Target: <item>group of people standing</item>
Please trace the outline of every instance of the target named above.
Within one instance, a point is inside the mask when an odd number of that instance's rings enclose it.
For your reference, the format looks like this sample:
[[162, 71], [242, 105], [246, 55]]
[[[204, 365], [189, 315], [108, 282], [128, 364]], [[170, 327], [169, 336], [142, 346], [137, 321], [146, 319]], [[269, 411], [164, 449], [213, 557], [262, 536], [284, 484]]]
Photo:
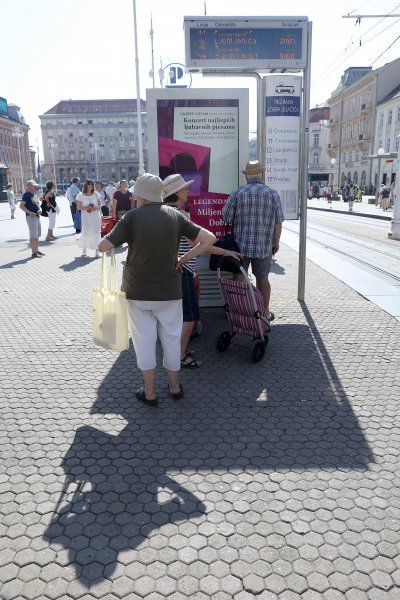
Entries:
[[132, 192], [128, 187], [134, 185], [134, 181], [121, 180], [117, 185], [111, 180], [105, 188], [102, 182], [89, 179], [84, 183], [82, 190], [80, 190], [80, 179], [76, 177], [72, 181], [71, 185], [67, 190], [67, 195], [76, 233], [81, 233], [78, 244], [82, 251], [82, 256], [86, 258], [88, 249], [95, 251], [95, 255], [99, 257], [98, 247], [101, 237], [101, 216], [111, 216], [116, 223], [128, 211], [135, 207]]
[[[198, 301], [194, 282], [196, 257], [204, 253], [221, 255], [241, 260], [245, 270], [251, 267], [264, 300], [266, 317], [271, 321], [274, 317], [270, 310], [271, 287], [268, 279], [273, 251], [278, 251], [283, 219], [283, 213], [278, 193], [264, 184], [264, 169], [259, 161], [250, 161], [243, 172], [247, 183], [231, 193], [223, 210], [223, 217], [226, 223], [232, 223], [240, 253], [215, 246], [216, 238], [213, 233], [192, 222], [184, 210], [192, 180], [187, 181], [181, 174], [172, 174], [163, 181], [156, 175], [145, 173], [135, 182], [121, 181], [117, 187], [112, 182], [105, 188], [101, 183], [88, 179], [80, 190], [80, 180], [76, 177], [68, 189], [67, 194], [76, 230], [80, 233], [79, 244], [85, 257], [89, 248], [98, 254], [128, 244], [127, 258], [123, 270], [122, 289], [126, 292], [129, 322], [138, 365], [143, 375], [143, 387], [136, 392], [137, 399], [151, 406], [158, 404], [155, 386], [156, 342], [159, 335], [163, 350], [163, 364], [167, 372], [169, 395], [177, 401], [185, 395], [178, 376], [181, 368], [198, 369], [202, 364], [188, 347], [195, 321], [200, 318]], [[52, 240], [57, 206], [53, 181], [47, 183], [45, 191], [39, 197], [37, 182], [29, 180], [21, 202], [21, 209], [25, 212], [33, 259], [44, 256], [37, 245], [41, 234], [40, 215], [46, 213], [49, 220], [48, 240]], [[111, 217], [116, 221], [113, 230], [101, 240], [101, 219], [102, 215]], [[240, 272], [233, 277], [239, 281], [243, 276]], [[81, 218], [78, 228], [77, 213]]]
[[[283, 220], [283, 213], [278, 193], [264, 184], [264, 169], [258, 161], [250, 161], [243, 172], [248, 183], [234, 191], [228, 199], [223, 212], [224, 221], [234, 225], [235, 237], [242, 252], [235, 252], [214, 246], [216, 239], [213, 233], [193, 223], [182, 210], [188, 198], [188, 190], [193, 180], [186, 181], [180, 174], [170, 175], [163, 181], [155, 175], [146, 173], [139, 177], [134, 186], [133, 194], [137, 209], [129, 211], [119, 220], [112, 231], [99, 243], [99, 252], [107, 252], [127, 242], [128, 252], [123, 272], [122, 287], [127, 296], [128, 318], [138, 366], [143, 375], [143, 386], [136, 391], [136, 399], [150, 406], [158, 405], [155, 384], [157, 333], [163, 349], [163, 364], [167, 374], [169, 395], [177, 401], [185, 395], [179, 380], [180, 368], [195, 369], [202, 365], [188, 348], [194, 321], [199, 318], [199, 309], [193, 282], [195, 258], [203, 253], [218, 254], [241, 260], [245, 269], [251, 266], [264, 300], [266, 316], [272, 321], [273, 316], [269, 308], [271, 289], [268, 279], [273, 249], [278, 250]], [[244, 276], [235, 273], [236, 280]]]

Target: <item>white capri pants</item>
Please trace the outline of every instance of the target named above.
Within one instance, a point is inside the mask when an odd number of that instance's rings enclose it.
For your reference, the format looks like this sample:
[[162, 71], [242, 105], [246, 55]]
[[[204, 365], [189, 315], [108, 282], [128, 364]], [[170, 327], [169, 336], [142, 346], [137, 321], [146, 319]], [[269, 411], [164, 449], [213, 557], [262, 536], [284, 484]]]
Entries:
[[56, 220], [56, 212], [49, 211], [48, 214], [48, 220], [49, 222], [48, 229], [53, 230], [55, 226]]
[[127, 300], [128, 318], [134, 347], [136, 355], [138, 368], [142, 371], [156, 369], [156, 353], [157, 331], [163, 350], [163, 367], [171, 371], [179, 371], [181, 358], [180, 353], [180, 341], [183, 321], [182, 308], [182, 299], [167, 301], [149, 301]]

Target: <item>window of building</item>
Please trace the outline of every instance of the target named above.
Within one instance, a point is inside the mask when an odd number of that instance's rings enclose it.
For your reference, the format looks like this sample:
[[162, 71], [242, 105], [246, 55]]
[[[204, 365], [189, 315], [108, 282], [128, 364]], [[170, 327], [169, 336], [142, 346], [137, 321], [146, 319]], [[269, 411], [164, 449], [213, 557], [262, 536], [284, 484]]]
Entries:
[[88, 135], [89, 137], [93, 137], [93, 132], [89, 132]]
[[396, 152], [400, 151], [399, 150], [400, 138], [397, 138], [396, 141]]
[[313, 155], [313, 164], [314, 166], [319, 165], [319, 154], [318, 152], [314, 152]]
[[319, 145], [319, 135], [318, 133], [314, 133], [314, 145], [317, 146]]
[[105, 156], [102, 154], [100, 154], [100, 161], [103, 162], [105, 161]]
[[90, 153], [89, 158], [90, 161], [93, 162], [95, 161], [95, 155], [94, 153]]
[[386, 143], [386, 152], [390, 152], [391, 140], [390, 138], [387, 138]]
[[75, 153], [73, 152], [69, 152], [69, 158], [70, 160], [74, 160], [75, 156]]
[[388, 115], [387, 123], [389, 126], [392, 122], [392, 115], [393, 111], [391, 110], [389, 110]]
[[398, 107], [397, 110], [397, 122], [399, 122], [400, 120], [400, 107]]
[[370, 104], [371, 100], [371, 90], [369, 87], [367, 95], [367, 101], [368, 105]]
[[379, 116], [379, 127], [381, 128], [383, 127], [384, 119], [384, 113], [381, 113]]
[[88, 118], [88, 124], [92, 124], [93, 122], [93, 120], [89, 120]]

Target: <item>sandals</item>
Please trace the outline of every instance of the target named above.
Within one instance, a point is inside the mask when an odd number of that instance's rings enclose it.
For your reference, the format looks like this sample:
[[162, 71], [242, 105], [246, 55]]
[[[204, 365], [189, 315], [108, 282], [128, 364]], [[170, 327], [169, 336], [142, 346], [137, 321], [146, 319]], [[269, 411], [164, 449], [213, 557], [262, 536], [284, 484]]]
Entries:
[[144, 388], [142, 387], [137, 390], [135, 394], [137, 399], [142, 402], [150, 406], [154, 406], [158, 405], [158, 401], [156, 397], [154, 400], [147, 399]]
[[188, 353], [187, 353], [184, 359], [181, 360], [181, 368], [186, 369], [196, 369], [202, 366], [201, 362], [195, 359]]
[[169, 392], [170, 397], [174, 399], [174, 400], [178, 400], [183, 398], [184, 394], [183, 386], [180, 384], [179, 388], [179, 392], [175, 393]]

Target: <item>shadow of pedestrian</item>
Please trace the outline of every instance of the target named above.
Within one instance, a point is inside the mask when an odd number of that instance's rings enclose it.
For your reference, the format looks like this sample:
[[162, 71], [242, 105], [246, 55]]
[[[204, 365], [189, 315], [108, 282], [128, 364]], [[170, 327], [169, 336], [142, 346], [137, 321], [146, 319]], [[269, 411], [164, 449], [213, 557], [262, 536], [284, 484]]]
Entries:
[[11, 269], [17, 266], [25, 264], [28, 262], [30, 262], [32, 260], [31, 256], [29, 256], [24, 259], [20, 259], [12, 262], [1, 265], [0, 264], [0, 269]]
[[278, 275], [284, 275], [285, 273], [285, 268], [280, 265], [276, 262], [272, 262], [270, 268], [270, 272], [275, 274]]
[[[224, 314], [213, 311], [211, 326], [210, 311], [204, 310], [202, 316], [208, 335], [199, 339], [206, 362], [195, 374], [182, 373], [186, 398], [178, 403], [159, 390], [158, 408], [144, 406], [133, 399], [133, 391], [141, 376], [133, 367], [132, 350], [121, 353], [101, 383], [91, 413], [104, 416], [101, 429], [86, 425], [77, 429], [74, 439], [62, 462], [66, 480], [50, 524], [43, 537], [51, 543], [68, 549], [69, 560], [82, 584], [88, 588], [112, 576], [123, 552], [135, 550], [137, 554], [130, 561], [140, 560], [143, 552], [146, 563], [179, 561], [177, 550], [167, 543], [162, 546], [148, 543], [160, 533], [170, 537], [176, 533], [174, 524], [209, 518], [212, 511], [218, 514], [221, 531], [228, 531], [229, 523], [224, 519], [227, 510], [236, 523], [243, 520], [243, 509], [259, 519], [267, 519], [275, 494], [267, 487], [252, 506], [245, 496], [246, 484], [236, 479], [239, 473], [247, 473], [249, 486], [257, 473], [267, 480], [269, 473], [282, 476], [282, 482], [289, 471], [301, 489], [308, 490], [307, 472], [321, 471], [321, 478], [329, 478], [332, 470], [344, 472], [367, 469], [374, 458], [310, 313], [303, 307], [308, 324], [274, 325], [264, 362], [251, 364], [244, 344], [232, 344], [225, 353], [217, 354], [204, 348], [214, 334], [227, 327]], [[106, 418], [112, 414], [120, 415], [126, 424], [119, 432]], [[227, 533], [224, 543], [229, 547], [230, 539]]]
[[86, 257], [78, 256], [80, 257], [76, 257], [69, 263], [64, 264], [59, 266], [58, 268], [61, 269], [66, 272], [69, 272], [85, 266], [95, 261], [99, 261], [99, 258], [93, 257]]

